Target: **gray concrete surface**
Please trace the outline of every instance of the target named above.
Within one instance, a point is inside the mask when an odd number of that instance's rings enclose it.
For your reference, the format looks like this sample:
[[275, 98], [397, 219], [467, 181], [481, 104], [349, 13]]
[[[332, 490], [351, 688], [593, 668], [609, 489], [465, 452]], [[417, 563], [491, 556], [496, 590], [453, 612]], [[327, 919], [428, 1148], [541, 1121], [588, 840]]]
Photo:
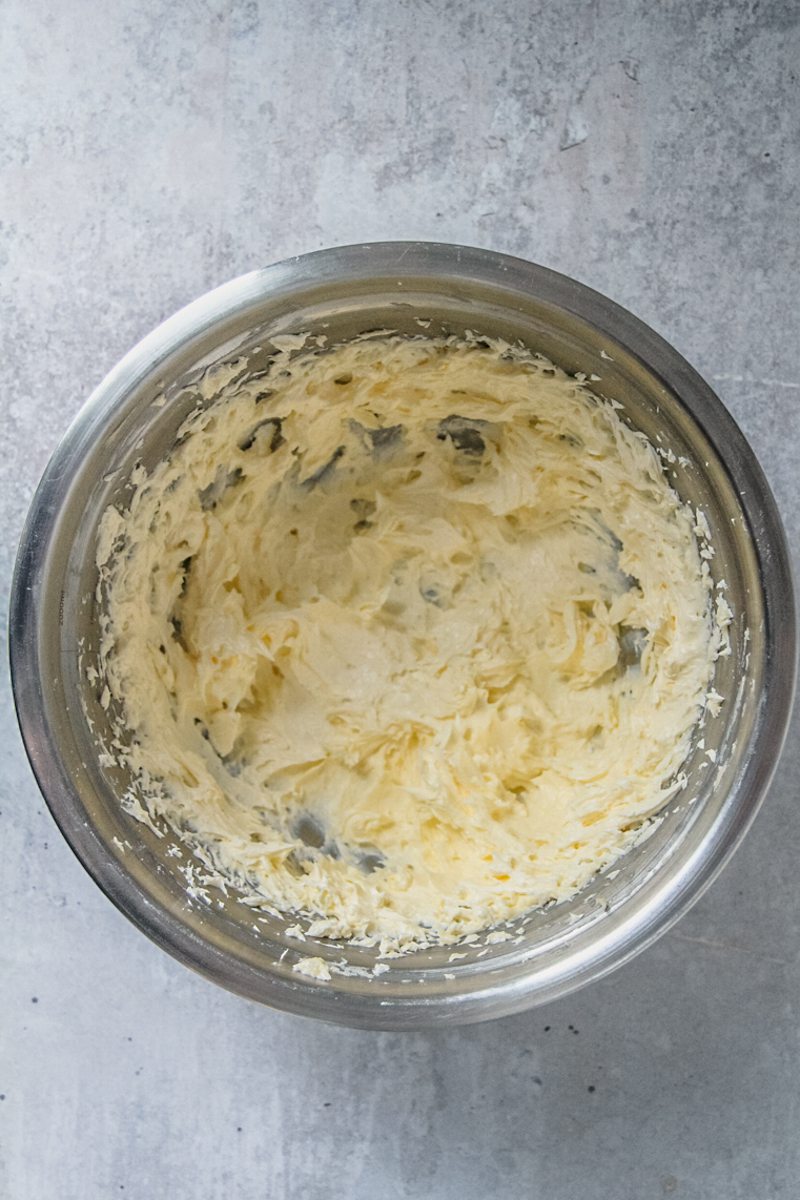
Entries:
[[[628, 306], [672, 341], [712, 381], [751, 439], [774, 486], [797, 555], [800, 521], [796, 460], [800, 446], [798, 15], [795, 3], [521, 2], [196, 0], [5, 0], [0, 11], [0, 292], [3, 376], [0, 517], [3, 602], [24, 510], [47, 456], [90, 388], [139, 336], [196, 293], [253, 266], [328, 244], [399, 236], [461, 241], [518, 253], [576, 276]], [[761, 818], [724, 876], [670, 935], [608, 980], [549, 1008], [474, 1029], [405, 1036], [348, 1032], [262, 1010], [199, 980], [148, 943], [110, 906], [73, 859], [44, 807], [25, 761], [2, 680], [2, 931], [0, 935], [0, 1200], [260, 1200], [264, 1198], [587, 1200], [794, 1200], [800, 1193], [800, 842], [798, 721]]]

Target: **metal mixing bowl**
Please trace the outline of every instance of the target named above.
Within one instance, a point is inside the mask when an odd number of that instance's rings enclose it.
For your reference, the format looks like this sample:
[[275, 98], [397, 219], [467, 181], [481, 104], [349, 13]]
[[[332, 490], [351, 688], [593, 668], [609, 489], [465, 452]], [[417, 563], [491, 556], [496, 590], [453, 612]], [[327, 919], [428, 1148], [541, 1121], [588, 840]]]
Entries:
[[[772, 775], [786, 729], [794, 684], [795, 614], [786, 546], [775, 504], [753, 453], [723, 405], [679, 354], [633, 316], [588, 288], [543, 268], [485, 251], [438, 244], [389, 243], [324, 250], [245, 275], [197, 300], [152, 332], [115, 367], [84, 406], [53, 456], [33, 501], [19, 552], [10, 617], [12, 677], [20, 724], [32, 766], [51, 811], [77, 856], [112, 901], [151, 938], [181, 961], [236, 992], [284, 1009], [356, 1026], [398, 1029], [490, 1018], [553, 999], [611, 971], [665, 931], [709, 885], [748, 828]], [[595, 388], [623, 403], [623, 417], [676, 457], [670, 477], [682, 497], [707, 515], [716, 553], [710, 565], [716, 582], [724, 579], [734, 614], [731, 655], [718, 661], [715, 686], [726, 699], [720, 715], [703, 729], [706, 747], [717, 751], [716, 763], [697, 745], [685, 767], [689, 782], [637, 846], [572, 900], [518, 919], [509, 926], [512, 939], [496, 945], [481, 937], [450, 962], [451, 948], [435, 948], [395, 960], [385, 974], [372, 978], [373, 951], [308, 939], [305, 944], [285, 931], [297, 918], [257, 916], [233, 894], [189, 895], [183, 872], [188, 853], [166, 829], [160, 838], [125, 812], [118, 801], [129, 782], [118, 767], [102, 766], [97, 743], [108, 720], [85, 668], [97, 647], [95, 539], [99, 518], [109, 502], [124, 503], [134, 462], [150, 467], [164, 456], [197, 396], [191, 387], [210, 363], [246, 356], [253, 371], [263, 368], [273, 334], [322, 330], [332, 343], [378, 327], [419, 334], [421, 318], [432, 335], [470, 330], [524, 342], [568, 370], [601, 377]], [[346, 965], [327, 984], [291, 971], [297, 959], [311, 955]]]

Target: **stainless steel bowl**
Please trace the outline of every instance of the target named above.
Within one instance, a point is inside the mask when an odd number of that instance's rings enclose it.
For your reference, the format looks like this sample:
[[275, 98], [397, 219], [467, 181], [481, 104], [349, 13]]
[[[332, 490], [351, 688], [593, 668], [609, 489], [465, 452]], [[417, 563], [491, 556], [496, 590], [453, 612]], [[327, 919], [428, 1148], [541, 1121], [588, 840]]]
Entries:
[[[751, 449], [720, 401], [676, 351], [630, 314], [583, 285], [535, 265], [489, 252], [440, 244], [388, 243], [325, 250], [250, 273], [204, 296], [161, 325], [126, 356], [93, 393], [57, 448], [33, 501], [18, 556], [11, 607], [11, 665], [18, 715], [30, 760], [49, 807], [75, 853], [109, 898], [154, 941], [185, 963], [236, 992], [280, 1008], [356, 1026], [397, 1029], [485, 1019], [551, 1000], [611, 971], [663, 933], [707, 887], [745, 833], [763, 797], [778, 757], [790, 711], [795, 669], [795, 613], [786, 546], [774, 501]], [[596, 388], [624, 404], [624, 418], [675, 454], [674, 485], [684, 499], [706, 511], [716, 552], [711, 565], [715, 580], [725, 579], [734, 615], [731, 656], [718, 662], [716, 686], [726, 699], [720, 716], [703, 730], [707, 747], [718, 751], [715, 765], [698, 746], [685, 766], [689, 782], [642, 842], [570, 902], [517, 919], [510, 941], [459, 947], [464, 956], [451, 963], [452, 948], [435, 948], [394, 961], [387, 973], [371, 978], [372, 951], [289, 936], [281, 917], [257, 918], [237, 897], [209, 890], [208, 901], [189, 895], [183, 873], [187, 854], [166, 829], [160, 838], [121, 809], [119, 797], [130, 782], [118, 768], [102, 767], [96, 741], [107, 719], [84, 668], [97, 646], [95, 539], [99, 516], [110, 502], [124, 503], [134, 462], [151, 466], [164, 455], [195, 398], [191, 387], [210, 363], [246, 356], [257, 371], [276, 333], [322, 330], [335, 342], [376, 327], [420, 333], [419, 319], [430, 320], [430, 334], [471, 330], [523, 341], [569, 371], [600, 375]], [[291, 970], [299, 958], [311, 955], [345, 964], [329, 983], [314, 982]]]

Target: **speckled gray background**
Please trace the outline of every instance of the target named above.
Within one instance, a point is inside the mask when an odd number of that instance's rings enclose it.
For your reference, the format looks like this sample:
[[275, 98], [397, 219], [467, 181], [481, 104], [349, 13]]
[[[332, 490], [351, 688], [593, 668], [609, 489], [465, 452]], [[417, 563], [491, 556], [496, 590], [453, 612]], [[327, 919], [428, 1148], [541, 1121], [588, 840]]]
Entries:
[[[514, 252], [574, 275], [628, 306], [673, 342], [712, 381], [751, 439], [775, 488], [795, 554], [800, 548], [800, 508], [796, 460], [800, 444], [798, 15], [797, 4], [445, 0], [266, 2], [176, 0], [5, 0], [0, 11], [0, 290], [3, 382], [0, 522], [3, 601], [23, 514], [47, 456], [89, 389], [139, 336], [200, 291], [254, 266], [332, 243], [401, 237], [462, 241]], [[378, 1035], [339, 1030], [259, 1009], [196, 978], [148, 943], [110, 906], [73, 859], [44, 807], [23, 756], [5, 680], [2, 687], [0, 1200], [256, 1200], [278, 1198], [578, 1200], [795, 1200], [800, 1192], [800, 901], [797, 721], [762, 816], [724, 876], [677, 928], [631, 965], [571, 999], [498, 1023], [431, 1035]]]

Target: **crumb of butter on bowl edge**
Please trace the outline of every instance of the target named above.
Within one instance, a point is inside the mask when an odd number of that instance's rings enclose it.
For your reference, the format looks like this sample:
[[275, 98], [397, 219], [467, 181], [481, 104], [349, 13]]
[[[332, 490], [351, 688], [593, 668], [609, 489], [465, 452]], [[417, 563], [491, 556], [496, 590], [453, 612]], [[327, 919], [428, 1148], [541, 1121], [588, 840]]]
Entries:
[[[322, 349], [294, 336], [279, 344], [267, 376], [249, 379], [239, 364], [208, 371], [200, 388], [209, 404], [188, 417], [170, 454], [149, 474], [137, 467], [127, 508], [107, 508], [98, 533], [102, 635], [98, 675], [115, 732], [113, 752], [135, 781], [126, 803], [142, 820], [165, 819], [204, 866], [240, 889], [251, 907], [305, 918], [308, 937], [345, 939], [392, 953], [458, 940], [580, 890], [598, 869], [618, 859], [682, 784], [681, 768], [702, 715], [722, 702], [711, 686], [715, 659], [727, 651], [730, 610], [721, 595], [715, 608], [705, 519], [679, 500], [651, 443], [621, 419], [619, 406], [528, 350], [480, 337], [438, 339], [384, 335]], [[329, 977], [328, 964], [311, 956], [294, 968], [320, 981]]]
[[327, 982], [331, 980], [331, 972], [329, 964], [319, 956], [301, 958], [294, 965], [292, 969], [296, 972], [318, 981]]

